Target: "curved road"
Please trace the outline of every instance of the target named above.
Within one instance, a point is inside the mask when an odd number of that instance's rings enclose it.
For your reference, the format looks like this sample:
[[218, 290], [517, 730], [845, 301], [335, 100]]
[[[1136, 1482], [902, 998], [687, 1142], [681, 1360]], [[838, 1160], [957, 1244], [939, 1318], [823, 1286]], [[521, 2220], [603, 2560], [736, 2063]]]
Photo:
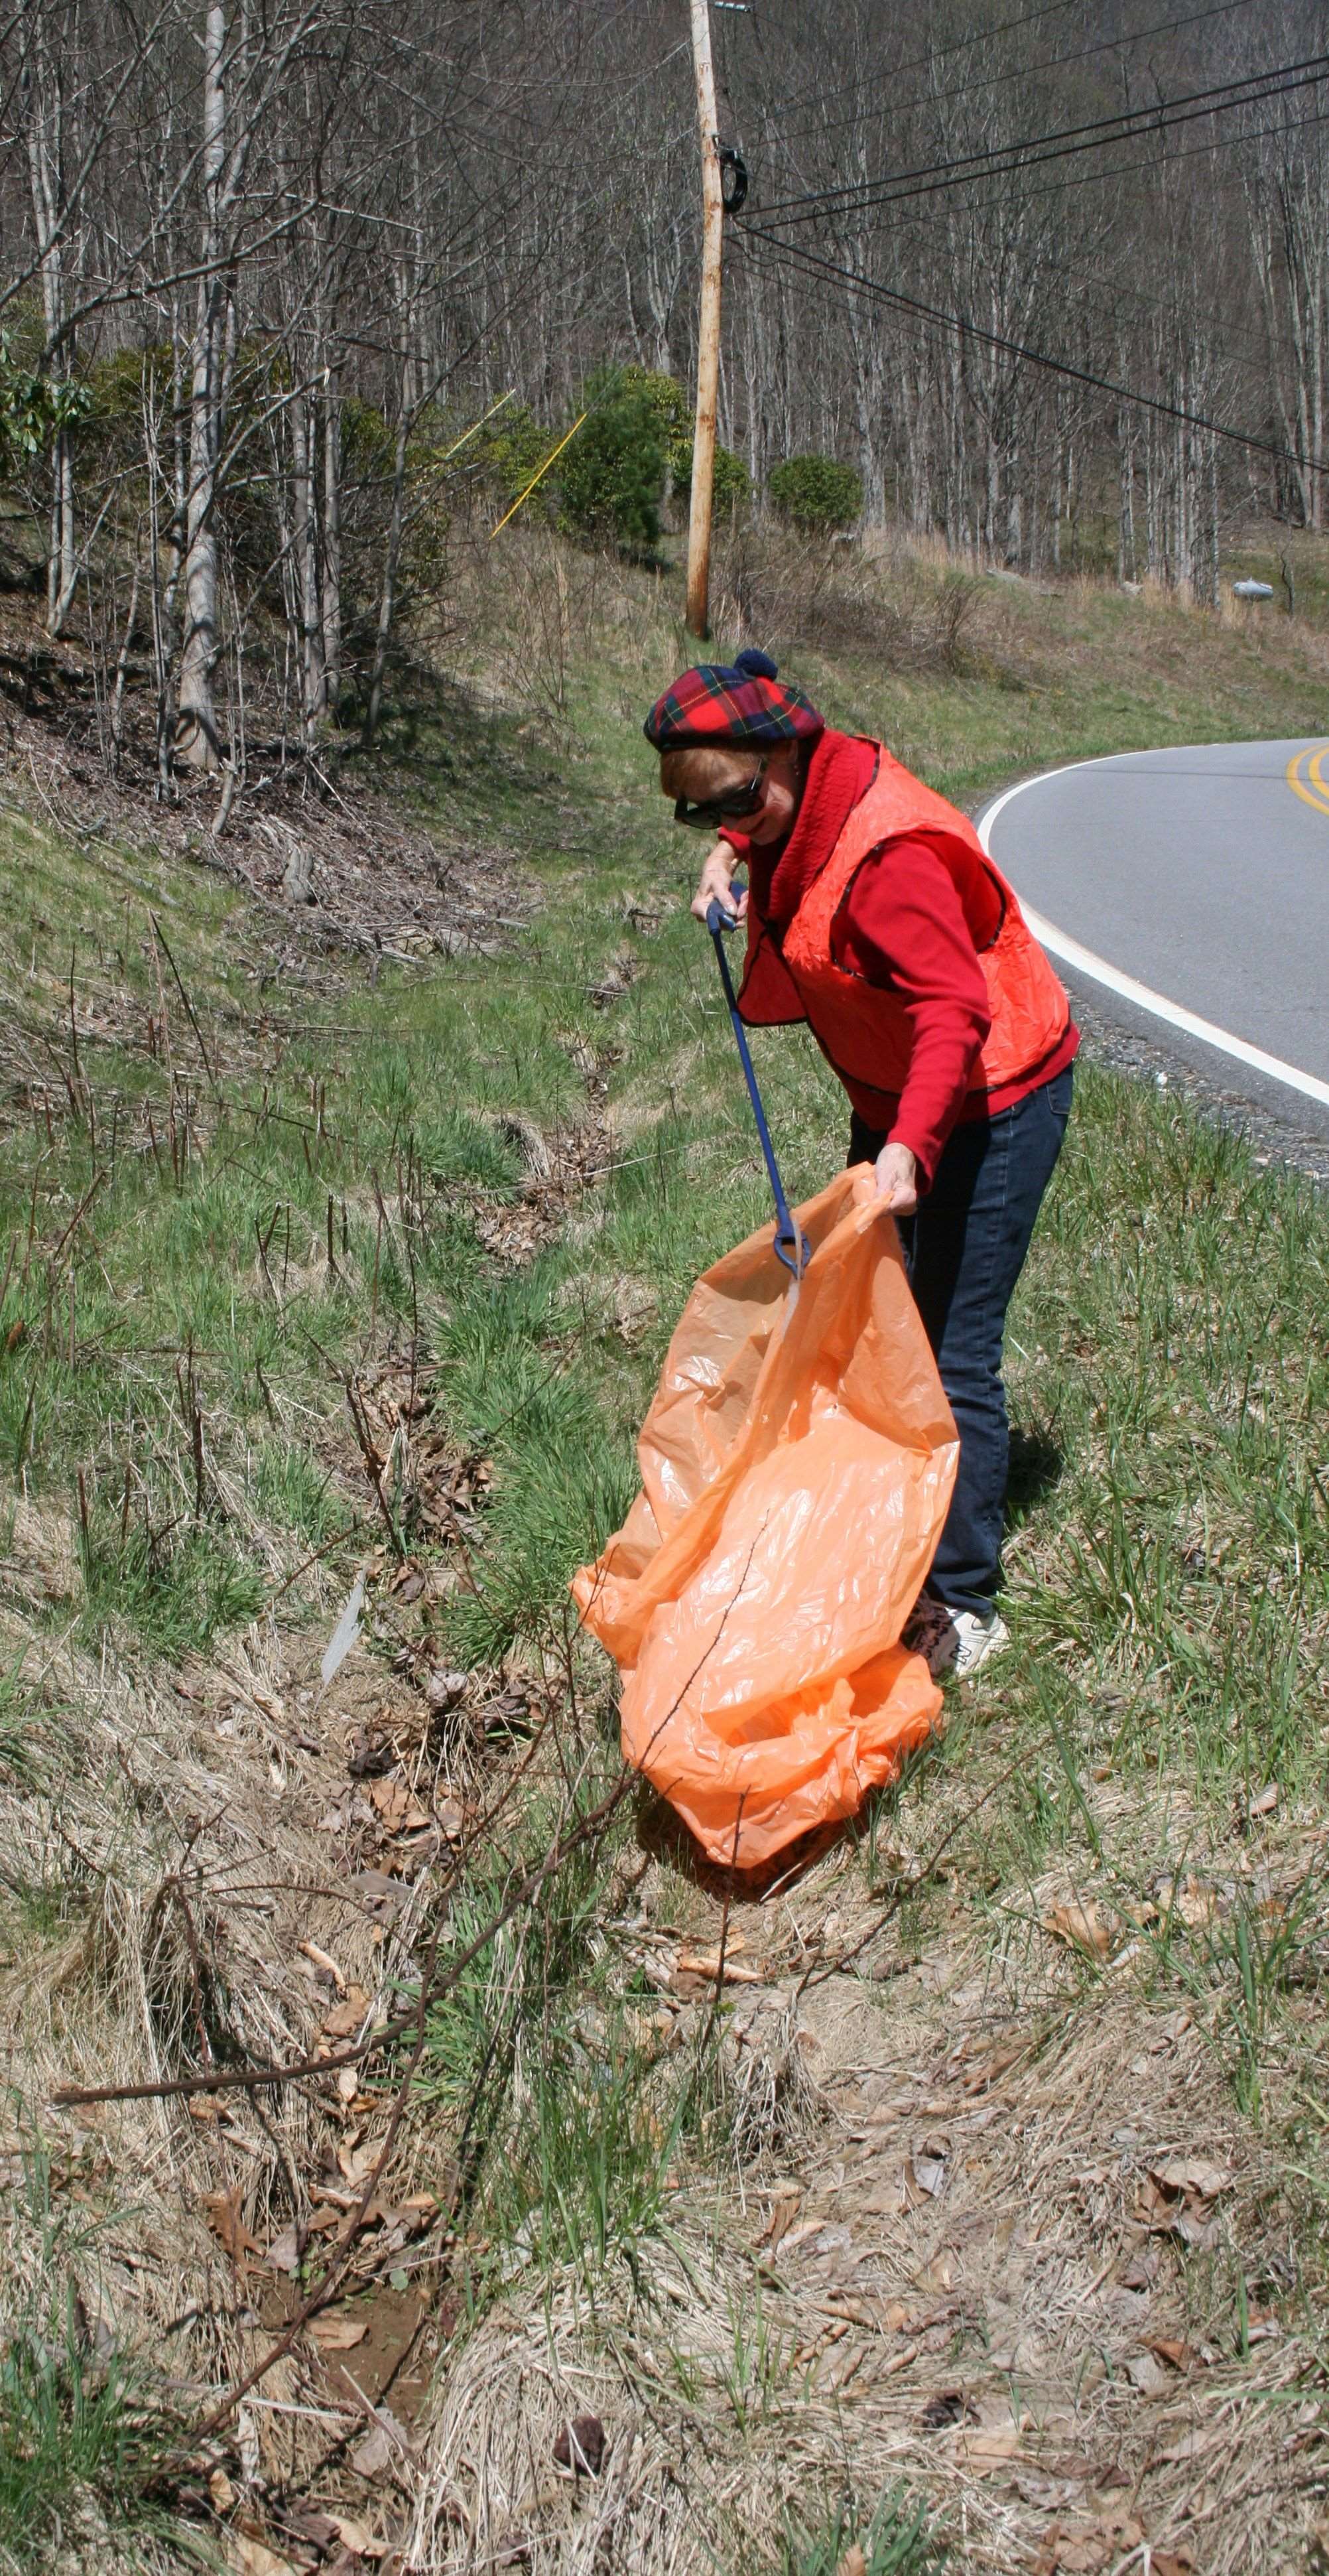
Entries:
[[1047, 773], [999, 796], [979, 819], [980, 836], [1013, 884], [1036, 932], [1068, 978], [1132, 1025], [1252, 1095], [1322, 1132], [1329, 1131], [1329, 742], [1317, 737], [1280, 742], [1214, 745], [1119, 755]]

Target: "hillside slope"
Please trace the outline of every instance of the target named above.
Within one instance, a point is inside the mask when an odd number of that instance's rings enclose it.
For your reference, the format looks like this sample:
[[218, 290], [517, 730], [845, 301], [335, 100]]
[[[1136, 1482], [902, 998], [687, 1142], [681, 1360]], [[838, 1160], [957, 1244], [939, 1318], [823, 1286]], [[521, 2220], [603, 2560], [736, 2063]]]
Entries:
[[[313, 906], [206, 838], [77, 773], [48, 727], [16, 716], [0, 851], [8, 900], [0, 1461], [9, 1484], [0, 1750], [0, 1928], [8, 2063], [0, 2565], [297, 2566], [996, 2570], [1241, 2569], [1315, 2564], [1323, 2491], [1324, 1712], [1329, 1665], [1329, 1223], [1317, 1194], [1171, 1099], [1092, 1064], [1013, 1323], [1012, 1655], [862, 1826], [753, 1887], [705, 1870], [617, 1764], [613, 1674], [571, 1627], [565, 1585], [631, 1500], [633, 1433], [692, 1278], [765, 1215], [764, 1186], [706, 944], [685, 911], [693, 850], [654, 793], [639, 718], [684, 652], [665, 583], [531, 536], [497, 566], [453, 565], [462, 657], [399, 712], [371, 786], [402, 818], [396, 864], [349, 763], [336, 850], [313, 800], [275, 818], [315, 859]], [[822, 584], [746, 539], [720, 581], [797, 664], [831, 716], [873, 729], [958, 798], [1044, 760], [1198, 736], [1329, 731], [1329, 655], [1313, 627], [1235, 627], [1106, 591], [967, 581], [913, 556]], [[841, 1102], [810, 1044], [772, 1032], [759, 1064], [790, 1184], [809, 1193], [843, 1157]], [[319, 1666], [360, 1572], [365, 1626], [325, 1683]], [[56, 2091], [157, 2084], [160, 2098], [59, 2104]], [[295, 2082], [254, 2079], [321, 2051], [345, 2062]]]

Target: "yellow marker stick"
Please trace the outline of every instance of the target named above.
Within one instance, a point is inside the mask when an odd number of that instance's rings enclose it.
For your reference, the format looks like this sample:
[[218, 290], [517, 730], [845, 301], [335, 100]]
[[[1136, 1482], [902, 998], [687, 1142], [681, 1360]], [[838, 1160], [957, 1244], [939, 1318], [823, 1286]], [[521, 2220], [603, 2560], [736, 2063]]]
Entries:
[[490, 532], [491, 541], [511, 520], [540, 482], [549, 468], [576, 434], [588, 416], [585, 410], [558, 445], [544, 461], [536, 474], [505, 515]]

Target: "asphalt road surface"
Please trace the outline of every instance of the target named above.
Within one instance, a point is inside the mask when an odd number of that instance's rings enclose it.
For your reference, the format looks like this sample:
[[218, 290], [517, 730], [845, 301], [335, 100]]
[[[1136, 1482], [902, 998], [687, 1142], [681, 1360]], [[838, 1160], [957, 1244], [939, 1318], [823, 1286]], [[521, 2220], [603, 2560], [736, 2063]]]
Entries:
[[1266, 743], [1224, 744], [1120, 755], [1048, 773], [998, 797], [979, 819], [979, 831], [1071, 988], [1236, 1091], [1320, 1134], [1329, 1134], [1329, 742], [1318, 738]]

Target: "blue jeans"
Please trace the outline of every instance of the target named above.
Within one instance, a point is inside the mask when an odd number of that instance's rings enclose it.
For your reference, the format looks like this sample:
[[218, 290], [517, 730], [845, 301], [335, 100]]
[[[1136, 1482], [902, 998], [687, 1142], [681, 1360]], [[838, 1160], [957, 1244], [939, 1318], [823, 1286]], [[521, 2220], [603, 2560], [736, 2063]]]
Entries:
[[[1064, 1137], [1072, 1100], [1073, 1068], [1069, 1066], [1012, 1108], [953, 1129], [938, 1161], [932, 1188], [899, 1229], [911, 1286], [959, 1432], [960, 1454], [954, 1496], [925, 1588], [949, 1607], [988, 1614], [1001, 1579], [1000, 1550], [1009, 1461], [1009, 1429], [1001, 1367], [1006, 1313]], [[885, 1139], [853, 1113], [849, 1162], [874, 1159]]]

